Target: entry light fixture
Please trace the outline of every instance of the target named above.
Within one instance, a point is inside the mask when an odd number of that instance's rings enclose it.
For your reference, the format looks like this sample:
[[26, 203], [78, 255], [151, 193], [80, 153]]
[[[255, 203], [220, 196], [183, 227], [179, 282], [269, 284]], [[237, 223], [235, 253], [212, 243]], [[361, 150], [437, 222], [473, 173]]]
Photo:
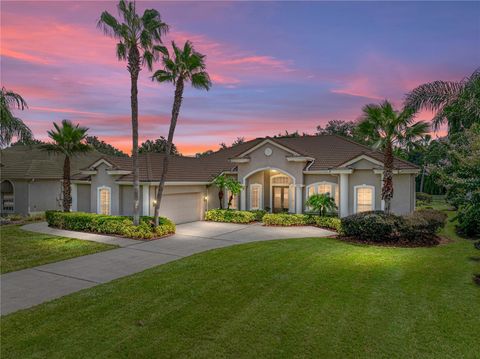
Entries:
[[152, 202], [155, 207], [157, 203], [157, 200], [153, 200], [153, 202]]

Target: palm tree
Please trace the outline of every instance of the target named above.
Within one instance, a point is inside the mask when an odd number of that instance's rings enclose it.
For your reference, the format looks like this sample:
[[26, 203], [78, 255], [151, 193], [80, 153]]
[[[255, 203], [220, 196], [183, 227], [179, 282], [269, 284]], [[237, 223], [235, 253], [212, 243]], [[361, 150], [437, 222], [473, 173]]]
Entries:
[[127, 68], [130, 74], [131, 82], [131, 110], [132, 132], [132, 152], [134, 199], [133, 220], [135, 226], [139, 224], [140, 207], [139, 206], [139, 178], [138, 155], [138, 90], [137, 86], [139, 73], [142, 66], [146, 64], [149, 70], [152, 70], [153, 62], [157, 60], [159, 51], [164, 52], [164, 47], [160, 45], [162, 41], [161, 37], [168, 31], [168, 25], [161, 20], [160, 13], [154, 9], [146, 9], [141, 17], [136, 12], [135, 2], [120, 0], [118, 7], [118, 12], [123, 21], [119, 21], [106, 10], [102, 13], [98, 22], [97, 26], [103, 29], [104, 33], [118, 40], [116, 47], [116, 53], [119, 60], [127, 60]]
[[422, 84], [407, 94], [405, 101], [405, 107], [409, 107], [416, 111], [424, 109], [436, 112], [433, 121], [433, 126], [434, 130], [438, 130], [443, 123], [447, 122], [449, 133], [453, 133], [458, 132], [465, 128], [469, 128], [474, 123], [480, 123], [480, 68], [474, 71], [473, 74], [458, 82], [452, 81], [436, 81], [429, 83]]
[[155, 72], [152, 78], [160, 83], [169, 82], [175, 86], [174, 100], [172, 109], [170, 126], [167, 141], [167, 149], [163, 161], [163, 167], [155, 205], [154, 220], [155, 225], [158, 225], [159, 210], [170, 159], [174, 133], [182, 101], [185, 82], [190, 82], [193, 88], [209, 90], [211, 86], [211, 79], [206, 71], [205, 56], [195, 51], [190, 41], [187, 41], [182, 49], [177, 47], [172, 41], [173, 56], [171, 56], [166, 48], [163, 54], [163, 69]]
[[42, 145], [42, 148], [47, 151], [64, 155], [63, 178], [63, 212], [69, 212], [72, 204], [71, 191], [70, 159], [76, 155], [90, 151], [92, 147], [86, 143], [86, 140], [88, 128], [80, 127], [79, 124], [75, 125], [69, 120], [62, 120], [61, 127], [54, 123], [55, 130], [47, 131], [48, 135], [54, 142]]
[[327, 213], [327, 212], [331, 212], [337, 208], [335, 202], [334, 198], [327, 194], [319, 193], [321, 194], [315, 194], [309, 197], [306, 203], [306, 206], [311, 208], [315, 211], [318, 211], [319, 215], [321, 216]]
[[3, 86], [0, 93], [0, 147], [8, 146], [11, 142], [13, 137], [17, 136], [19, 141], [27, 143], [32, 139], [32, 132], [22, 120], [14, 116], [11, 109], [16, 109], [23, 110], [28, 107], [26, 101], [18, 94], [12, 91], [7, 90]]
[[385, 212], [390, 214], [391, 202], [394, 193], [393, 182], [393, 162], [394, 158], [393, 153], [394, 147], [405, 147], [427, 134], [429, 130], [429, 124], [423, 121], [414, 122], [414, 110], [410, 108], [405, 108], [400, 112], [396, 111], [393, 107], [391, 103], [386, 100], [380, 104], [370, 104], [363, 107], [363, 114], [358, 125], [359, 131], [370, 141], [374, 142], [373, 149], [383, 149], [384, 159], [384, 170], [382, 192], [382, 198], [385, 202]]
[[224, 174], [222, 174], [218, 176], [213, 180], [213, 183], [219, 190], [218, 194], [219, 202], [220, 209], [223, 209], [223, 205], [224, 191], [227, 185], [228, 179]]

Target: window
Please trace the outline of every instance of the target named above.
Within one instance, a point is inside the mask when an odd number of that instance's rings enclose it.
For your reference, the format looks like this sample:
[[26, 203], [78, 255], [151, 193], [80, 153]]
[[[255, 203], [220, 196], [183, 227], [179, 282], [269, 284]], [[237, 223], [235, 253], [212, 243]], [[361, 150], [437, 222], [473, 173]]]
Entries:
[[[230, 206], [230, 209], [238, 209], [238, 199], [236, 195], [234, 195]], [[231, 193], [231, 191], [226, 189], [225, 208], [228, 208], [228, 203], [230, 199]]]
[[307, 196], [306, 200], [308, 200], [308, 198], [314, 194], [327, 194], [335, 199], [335, 202], [338, 206], [338, 200], [339, 200], [338, 196], [337, 185], [336, 183], [326, 182], [317, 182], [307, 186], [307, 190], [306, 192]]
[[111, 213], [111, 189], [108, 187], [100, 187], [98, 188], [97, 207], [97, 213], [101, 214], [110, 215]]
[[252, 184], [250, 187], [250, 209], [254, 210], [259, 209], [262, 207], [261, 199], [262, 197], [262, 185], [258, 184]]
[[5, 180], [1, 182], [1, 200], [2, 212], [13, 212], [14, 210], [14, 190], [12, 182], [9, 181], [9, 180]]
[[355, 187], [355, 209], [357, 213], [361, 212], [372, 211], [375, 209], [374, 202], [374, 186], [360, 185]]
[[271, 184], [274, 185], [289, 185], [290, 181], [289, 177], [285, 175], [276, 175], [271, 177]]

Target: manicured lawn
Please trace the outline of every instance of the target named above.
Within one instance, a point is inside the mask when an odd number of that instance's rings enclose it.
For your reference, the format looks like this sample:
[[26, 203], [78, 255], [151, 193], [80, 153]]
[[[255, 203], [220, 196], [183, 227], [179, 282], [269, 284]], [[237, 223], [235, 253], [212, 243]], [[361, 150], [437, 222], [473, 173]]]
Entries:
[[94, 253], [110, 249], [116, 248], [116, 246], [55, 236], [25, 231], [17, 225], [0, 226], [0, 247], [1, 261], [0, 263], [1, 273], [5, 273], [71, 258]]
[[207, 252], [151, 269], [141, 273], [90, 289], [2, 318], [1, 358], [129, 358], [180, 357], [204, 358], [221, 357], [241, 358], [288, 357], [350, 358], [477, 358], [480, 351], [480, 288], [472, 282], [472, 273], [480, 271], [480, 264], [469, 258], [480, 255], [470, 241], [458, 240], [435, 248], [387, 248], [348, 244], [334, 239], [307, 238], [246, 244]]

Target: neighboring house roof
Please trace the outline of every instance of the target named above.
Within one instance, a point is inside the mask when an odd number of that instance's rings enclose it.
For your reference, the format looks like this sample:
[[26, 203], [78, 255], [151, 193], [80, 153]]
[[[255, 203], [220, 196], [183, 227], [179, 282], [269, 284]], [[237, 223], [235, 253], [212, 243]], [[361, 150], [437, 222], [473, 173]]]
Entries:
[[[37, 145], [28, 146], [16, 145], [0, 151], [1, 161], [2, 165], [1, 172], [1, 178], [16, 179], [63, 179], [63, 166], [64, 156], [50, 153], [43, 150]], [[93, 161], [102, 155], [97, 151], [93, 151], [89, 153], [73, 157], [71, 163], [72, 174], [79, 173], [81, 168], [89, 165]]]
[[[291, 138], [258, 138], [226, 149], [222, 149], [202, 158], [198, 158], [179, 156], [172, 156], [166, 181], [173, 182], [210, 182], [216, 176], [223, 172], [235, 172], [237, 165], [231, 159], [249, 155], [251, 149], [265, 142], [273, 146], [277, 144], [294, 152], [299, 156], [310, 157], [314, 159], [306, 164], [306, 172], [341, 168], [355, 158], [365, 156], [383, 163], [383, 154], [368, 147], [342, 137], [334, 135], [322, 135], [318, 136], [307, 136]], [[62, 178], [63, 168], [63, 156], [51, 155], [37, 148], [31, 148], [23, 146], [15, 146], [2, 151], [1, 163], [5, 165], [2, 169], [2, 178]], [[87, 155], [75, 157], [72, 162], [72, 178], [78, 180], [90, 178], [88, 174], [82, 174], [80, 170], [89, 170], [99, 159], [103, 159], [112, 165], [112, 169], [119, 170], [132, 171], [132, 159], [128, 157], [121, 157], [105, 156], [97, 152], [92, 152]], [[159, 182], [163, 166], [164, 154], [148, 153], [138, 156], [141, 182]], [[394, 163], [394, 169], [419, 169], [415, 165], [407, 161], [395, 158]], [[118, 175], [117, 180], [121, 182], [133, 182], [133, 173]]]

